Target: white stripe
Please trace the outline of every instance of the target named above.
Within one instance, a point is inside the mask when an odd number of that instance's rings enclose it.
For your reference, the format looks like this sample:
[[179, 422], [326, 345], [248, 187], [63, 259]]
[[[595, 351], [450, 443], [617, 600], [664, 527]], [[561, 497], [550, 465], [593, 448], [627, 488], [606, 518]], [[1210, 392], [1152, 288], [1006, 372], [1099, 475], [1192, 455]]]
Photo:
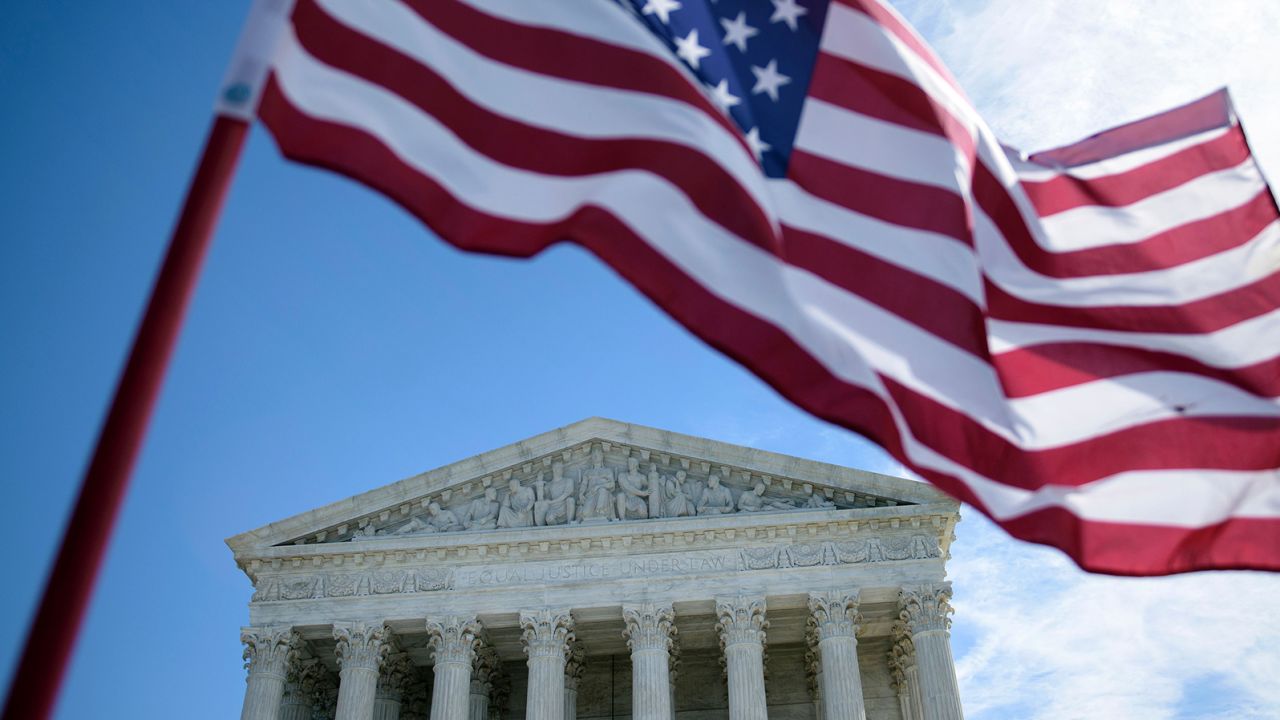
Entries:
[[[405, 161], [447, 185], [461, 201], [496, 215], [537, 222], [551, 222], [588, 200], [609, 208], [646, 238], [661, 242], [654, 247], [726, 300], [790, 333], [807, 351], [845, 381], [887, 395], [863, 359], [870, 343], [858, 332], [866, 328], [872, 336], [883, 337], [885, 332], [909, 336], [910, 327], [875, 327], [877, 309], [861, 307], [857, 300], [801, 271], [788, 267], [702, 218], [680, 193], [659, 179], [644, 173], [622, 172], [588, 180], [545, 177], [497, 165], [454, 140], [433, 119], [381, 89], [312, 62], [291, 41], [277, 67], [282, 91], [302, 112], [357, 127], [383, 138]], [[895, 379], [912, 379], [912, 369], [925, 369], [931, 374], [943, 368], [954, 385], [968, 385], [974, 379], [965, 367], [954, 364], [955, 357], [935, 357], [927, 346], [903, 357], [877, 349], [876, 365], [917, 364]], [[939, 459], [904, 433], [909, 453], [926, 467]], [[999, 391], [989, 386], [975, 394], [988, 397]], [[666, 206], [670, 212], [651, 213], [653, 206]]]
[[531, 2], [527, 0], [459, 0], [479, 11], [506, 21], [531, 27], [555, 30], [645, 53], [683, 70], [683, 66], [672, 59], [672, 53], [655, 35], [638, 22], [617, 3], [610, 0], [583, 0], [579, 2]]
[[1023, 182], [1046, 182], [1065, 175], [1078, 180], [1092, 180], [1129, 171], [1162, 160], [1188, 148], [1216, 140], [1233, 130], [1234, 125], [1228, 125], [1101, 160], [1096, 162], [1068, 167], [1058, 167], [1037, 163], [1029, 158], [1009, 157]]
[[403, 53], [435, 71], [464, 96], [489, 111], [517, 122], [567, 135], [593, 139], [646, 138], [682, 145], [706, 155], [731, 174], [767, 213], [771, 216], [762, 173], [745, 146], [727, 129], [701, 111], [684, 102], [660, 96], [559, 79], [490, 60], [439, 30], [401, 3], [371, 3], [366, 0], [316, 0], [318, 4], [336, 20]]
[[813, 195], [790, 180], [770, 180], [768, 186], [781, 222], [797, 229], [826, 237], [933, 280], [966, 296], [979, 307], [984, 306], [983, 282], [974, 252], [962, 243], [947, 236], [889, 223], [851, 210]]
[[1149, 196], [1124, 207], [1109, 207], [1098, 205], [1085, 205], [1053, 214], [1040, 220], [1045, 232], [1045, 250], [1053, 252], [1068, 252], [1113, 245], [1139, 243], [1151, 237], [1183, 225], [1221, 214], [1253, 200], [1266, 186], [1252, 158], [1248, 158], [1236, 167], [1202, 175], [1181, 185]]
[[935, 186], [966, 196], [971, 189], [967, 158], [945, 138], [869, 117], [811, 97], [806, 100], [799, 124], [795, 147], [831, 160], [898, 179]]
[[1238, 369], [1273, 359], [1280, 354], [1280, 308], [1211, 333], [1199, 334], [1156, 333], [1140, 333], [1004, 321], [988, 318], [987, 323], [989, 345], [992, 352], [998, 354], [1045, 344], [1068, 343], [1095, 343], [1177, 354], [1194, 359], [1211, 367], [1223, 369]]

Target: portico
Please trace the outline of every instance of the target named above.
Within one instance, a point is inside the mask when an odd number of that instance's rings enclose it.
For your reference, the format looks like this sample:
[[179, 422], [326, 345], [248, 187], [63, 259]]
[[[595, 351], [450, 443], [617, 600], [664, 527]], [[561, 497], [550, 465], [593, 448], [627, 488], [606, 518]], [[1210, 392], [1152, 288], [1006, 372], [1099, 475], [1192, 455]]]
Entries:
[[[340, 718], [347, 720], [645, 719], [949, 720], [962, 717], [949, 644], [950, 589], [943, 568], [958, 511], [955, 502], [919, 483], [601, 419], [591, 419], [238, 536], [228, 541], [255, 587], [245, 638], [248, 682], [242, 719]], [[493, 529], [464, 529], [471, 515], [488, 513], [497, 504]]]

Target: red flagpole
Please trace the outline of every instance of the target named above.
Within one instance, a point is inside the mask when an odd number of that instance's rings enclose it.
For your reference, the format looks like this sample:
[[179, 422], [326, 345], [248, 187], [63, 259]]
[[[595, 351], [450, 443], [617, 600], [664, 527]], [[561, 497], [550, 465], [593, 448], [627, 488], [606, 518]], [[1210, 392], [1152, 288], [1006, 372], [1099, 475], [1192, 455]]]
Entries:
[[246, 120], [220, 115], [215, 118], [162, 265], [87, 470], [10, 687], [2, 716], [6, 720], [44, 720], [51, 715], [133, 468], [212, 235], [249, 128]]

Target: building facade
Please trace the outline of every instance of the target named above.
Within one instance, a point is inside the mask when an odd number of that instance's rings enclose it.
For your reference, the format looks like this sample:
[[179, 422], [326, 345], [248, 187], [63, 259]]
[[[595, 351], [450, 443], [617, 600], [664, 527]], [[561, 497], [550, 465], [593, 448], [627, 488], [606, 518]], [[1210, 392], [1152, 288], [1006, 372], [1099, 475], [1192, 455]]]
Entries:
[[230, 538], [227, 543], [255, 587], [243, 630], [247, 676], [243, 720], [587, 720], [604, 717], [648, 720], [951, 720], [963, 717], [949, 641], [950, 590], [944, 568], [958, 515], [958, 504], [925, 484], [595, 417]]

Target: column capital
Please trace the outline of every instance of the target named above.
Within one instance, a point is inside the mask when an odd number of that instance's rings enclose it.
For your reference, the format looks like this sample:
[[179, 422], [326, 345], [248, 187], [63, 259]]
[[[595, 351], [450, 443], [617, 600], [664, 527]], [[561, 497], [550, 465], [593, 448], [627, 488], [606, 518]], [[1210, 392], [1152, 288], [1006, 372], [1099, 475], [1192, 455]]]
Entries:
[[585, 649], [582, 643], [576, 639], [571, 643], [566, 662], [565, 675], [565, 689], [577, 690], [585, 670]]
[[571, 643], [575, 640], [574, 627], [574, 619], [568, 609], [545, 609], [520, 611], [520, 624], [525, 653], [531, 660], [540, 657], [559, 657], [563, 659], [568, 655]]
[[493, 687], [493, 682], [497, 674], [501, 671], [499, 658], [496, 651], [491, 644], [482, 640], [476, 650], [474, 665], [470, 680], [471, 686], [470, 690], [473, 695], [477, 694], [490, 695]]
[[457, 663], [469, 666], [473, 664], [482, 629], [475, 615], [447, 615], [429, 618], [426, 622], [430, 645], [436, 663]]
[[414, 679], [414, 667], [407, 653], [403, 652], [391, 652], [383, 659], [377, 690], [378, 696], [398, 700], [402, 699]]
[[380, 623], [352, 622], [334, 623], [333, 636], [337, 642], [335, 653], [339, 667], [344, 670], [351, 668], [372, 670], [377, 673], [384, 657], [391, 651], [389, 631]]
[[950, 604], [951, 584], [948, 582], [903, 586], [900, 591], [900, 619], [913, 635], [926, 632], [948, 632], [951, 624], [950, 616], [954, 611]]
[[267, 674], [284, 678], [291, 662], [296, 658], [297, 652], [302, 647], [302, 640], [291, 626], [274, 626], [242, 627], [239, 640], [246, 646], [242, 656], [249, 674]]
[[722, 649], [740, 643], [763, 644], [769, 624], [765, 616], [766, 608], [765, 597], [740, 595], [733, 597], [716, 598], [715, 610], [718, 620], [716, 627], [719, 634]]
[[859, 594], [857, 590], [847, 591], [836, 590], [808, 594], [808, 608], [813, 620], [818, 642], [837, 637], [857, 637], [862, 631], [862, 616], [859, 610]]
[[674, 625], [674, 611], [670, 604], [641, 603], [623, 606], [624, 634], [628, 647], [632, 652], [653, 651], [660, 650], [669, 653], [677, 631]]

